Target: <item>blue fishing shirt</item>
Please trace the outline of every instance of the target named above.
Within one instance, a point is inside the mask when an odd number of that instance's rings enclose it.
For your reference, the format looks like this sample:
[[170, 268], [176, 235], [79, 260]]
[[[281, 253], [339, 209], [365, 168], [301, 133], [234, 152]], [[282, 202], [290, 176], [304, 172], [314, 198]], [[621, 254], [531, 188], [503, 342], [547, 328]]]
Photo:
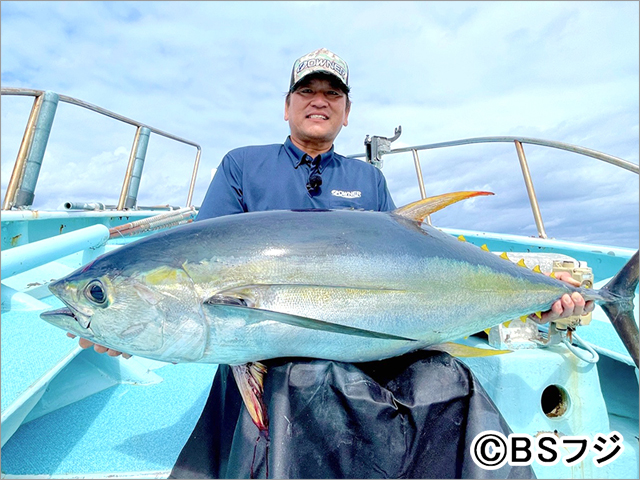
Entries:
[[[231, 151], [224, 157], [209, 187], [198, 213], [197, 220], [245, 212], [272, 210], [327, 209], [360, 209], [376, 211], [389, 211], [396, 208], [388, 190], [385, 178], [379, 169], [363, 161], [345, 157], [334, 152], [333, 148], [313, 159], [294, 145], [289, 136], [284, 144], [242, 147]], [[311, 175], [320, 174], [321, 186], [311, 190], [307, 188]]]

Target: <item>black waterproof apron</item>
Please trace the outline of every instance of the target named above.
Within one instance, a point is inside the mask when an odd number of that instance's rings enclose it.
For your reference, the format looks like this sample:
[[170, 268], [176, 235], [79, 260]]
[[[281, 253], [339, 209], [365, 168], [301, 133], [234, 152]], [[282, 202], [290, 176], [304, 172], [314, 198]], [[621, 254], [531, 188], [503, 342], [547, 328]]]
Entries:
[[469, 451], [472, 440], [480, 432], [493, 429], [507, 436], [511, 432], [504, 419], [468, 367], [447, 354], [431, 351], [419, 351], [381, 361], [354, 364], [310, 359], [280, 359], [264, 362], [268, 367], [265, 383], [265, 396], [269, 418], [269, 440], [260, 435], [243, 405], [229, 367], [221, 365], [215, 377], [209, 398], [200, 419], [176, 462], [170, 478], [251, 478], [311, 478], [535, 478], [532, 468], [505, 466], [497, 470], [483, 470], [474, 463]]

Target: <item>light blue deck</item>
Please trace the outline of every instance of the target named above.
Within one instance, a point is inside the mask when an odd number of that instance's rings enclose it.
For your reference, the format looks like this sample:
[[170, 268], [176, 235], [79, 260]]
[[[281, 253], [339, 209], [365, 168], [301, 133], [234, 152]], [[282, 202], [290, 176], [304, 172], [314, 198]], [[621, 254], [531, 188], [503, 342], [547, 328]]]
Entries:
[[[194, 426], [205, 403], [217, 366], [198, 364], [169, 364], [155, 371], [163, 380], [158, 383], [145, 385], [119, 384], [27, 423], [20, 427], [2, 449], [2, 471], [7, 474], [32, 476], [46, 474], [54, 477], [81, 473], [91, 478], [97, 474], [124, 474], [138, 472], [158, 472], [168, 474]], [[100, 355], [88, 350], [81, 355]]]
[[[46, 324], [31, 312], [10, 311], [2, 313], [2, 327], [1, 348], [0, 352], [3, 372], [11, 372], [10, 376], [5, 374], [2, 379], [2, 394], [1, 399], [2, 411], [15, 402], [18, 396], [23, 393], [57, 364], [70, 360], [68, 357], [77, 349], [77, 343], [68, 338], [52, 325]], [[49, 296], [47, 303], [61, 307], [61, 302]]]

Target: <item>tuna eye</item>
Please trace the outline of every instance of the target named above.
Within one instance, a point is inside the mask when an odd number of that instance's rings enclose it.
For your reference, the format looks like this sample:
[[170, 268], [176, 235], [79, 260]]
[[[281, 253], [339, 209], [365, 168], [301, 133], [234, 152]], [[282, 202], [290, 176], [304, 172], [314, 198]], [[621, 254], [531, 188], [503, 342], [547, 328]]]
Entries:
[[85, 294], [88, 299], [93, 302], [97, 304], [101, 305], [105, 303], [107, 299], [106, 293], [102, 284], [98, 281], [94, 281], [89, 283], [85, 289]]

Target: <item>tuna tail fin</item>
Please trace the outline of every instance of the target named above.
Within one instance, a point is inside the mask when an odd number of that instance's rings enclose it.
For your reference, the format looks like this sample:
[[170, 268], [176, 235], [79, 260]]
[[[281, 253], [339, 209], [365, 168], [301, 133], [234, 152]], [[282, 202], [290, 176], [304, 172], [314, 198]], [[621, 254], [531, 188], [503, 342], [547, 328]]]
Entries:
[[637, 251], [626, 264], [601, 290], [613, 294], [606, 296], [615, 298], [615, 300], [603, 302], [600, 307], [605, 311], [617, 333], [631, 356], [637, 368], [639, 364], [639, 330], [633, 314], [634, 304], [635, 290], [638, 285], [639, 273], [639, 252]]
[[454, 192], [426, 198], [395, 209], [392, 213], [414, 220], [421, 223], [429, 215], [450, 205], [459, 201], [477, 196], [486, 195], [493, 195], [493, 192], [475, 191], [462, 191], [460, 192]]

